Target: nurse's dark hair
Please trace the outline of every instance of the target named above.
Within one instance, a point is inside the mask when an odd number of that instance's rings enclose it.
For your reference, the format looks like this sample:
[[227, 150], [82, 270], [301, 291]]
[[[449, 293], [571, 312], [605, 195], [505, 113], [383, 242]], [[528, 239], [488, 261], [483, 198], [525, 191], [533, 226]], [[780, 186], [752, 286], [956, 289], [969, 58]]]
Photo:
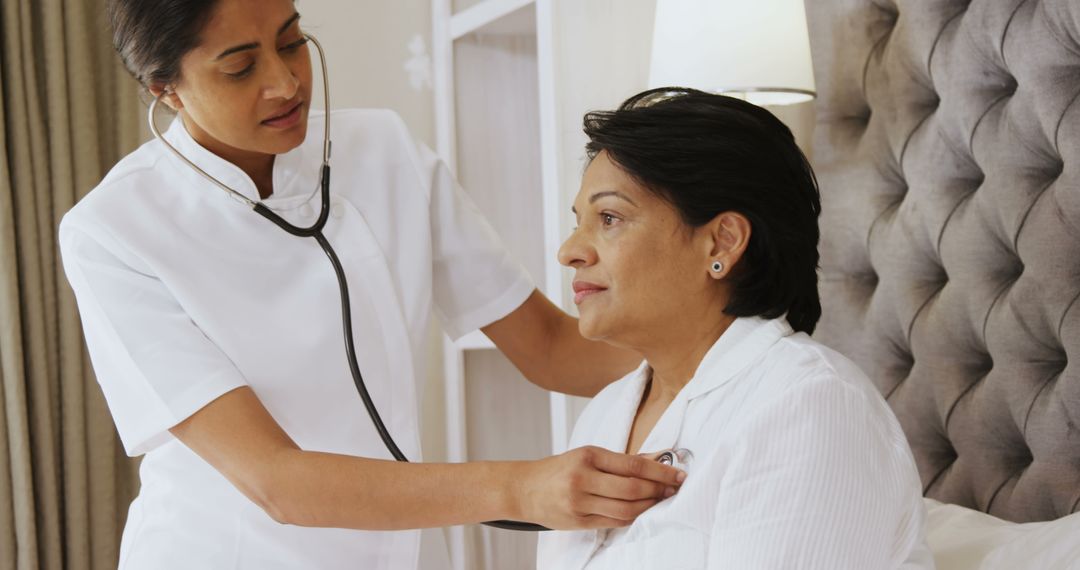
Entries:
[[106, 10], [113, 34], [114, 47], [128, 71], [145, 87], [170, 85], [180, 79], [180, 60], [191, 50], [198, 46], [202, 29], [209, 19], [218, 0], [109, 0]]
[[583, 127], [589, 139], [586, 149], [590, 160], [603, 151], [618, 166], [654, 194], [673, 205], [687, 225], [700, 228], [724, 212], [738, 212], [751, 223], [751, 236], [746, 251], [731, 274], [735, 286], [725, 311], [728, 315], [776, 318], [785, 314], [794, 330], [812, 333], [822, 313], [817, 285], [820, 197], [815, 175], [789, 129], [767, 110], [738, 99], [685, 88], [667, 87], [642, 92], [625, 101], [617, 110], [586, 113]]

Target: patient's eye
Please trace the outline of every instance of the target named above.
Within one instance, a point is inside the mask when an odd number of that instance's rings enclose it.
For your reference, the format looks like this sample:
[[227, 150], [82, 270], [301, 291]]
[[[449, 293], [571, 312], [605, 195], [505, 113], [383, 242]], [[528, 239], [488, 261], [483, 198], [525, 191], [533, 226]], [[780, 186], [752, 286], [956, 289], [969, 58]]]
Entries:
[[601, 219], [604, 226], [611, 226], [615, 224], [618, 219], [617, 217], [609, 213], [600, 213]]

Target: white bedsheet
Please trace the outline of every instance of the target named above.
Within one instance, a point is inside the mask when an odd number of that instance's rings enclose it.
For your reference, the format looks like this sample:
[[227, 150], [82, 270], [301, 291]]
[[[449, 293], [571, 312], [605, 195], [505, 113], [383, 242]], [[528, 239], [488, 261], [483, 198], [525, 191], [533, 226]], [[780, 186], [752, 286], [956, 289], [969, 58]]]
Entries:
[[934, 556], [938, 570], [1080, 570], [1080, 512], [1054, 521], [1018, 524], [1002, 520], [984, 513], [955, 505], [946, 504], [930, 499], [925, 499], [928, 514], [927, 525], [927, 541]]

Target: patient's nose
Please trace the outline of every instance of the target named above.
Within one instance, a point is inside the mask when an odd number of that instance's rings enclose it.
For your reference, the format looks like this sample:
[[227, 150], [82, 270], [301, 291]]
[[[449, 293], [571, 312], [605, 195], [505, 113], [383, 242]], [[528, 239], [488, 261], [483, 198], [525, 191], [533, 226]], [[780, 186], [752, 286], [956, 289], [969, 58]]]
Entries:
[[564, 242], [559, 249], [558, 254], [558, 262], [564, 266], [576, 268], [595, 264], [596, 260], [596, 254], [594, 249], [586, 243], [579, 231], [575, 230]]

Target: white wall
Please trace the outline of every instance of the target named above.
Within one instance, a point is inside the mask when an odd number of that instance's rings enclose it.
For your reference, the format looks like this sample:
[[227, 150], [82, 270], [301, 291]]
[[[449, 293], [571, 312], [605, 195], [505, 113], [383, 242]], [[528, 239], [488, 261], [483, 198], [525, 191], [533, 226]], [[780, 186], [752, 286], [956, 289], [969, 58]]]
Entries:
[[[302, 26], [318, 38], [326, 48], [331, 77], [331, 104], [333, 108], [364, 107], [380, 107], [393, 109], [401, 115], [416, 137], [434, 147], [434, 117], [432, 92], [430, 80], [431, 0], [298, 0], [297, 6], [302, 15]], [[411, 45], [419, 37], [421, 44]], [[321, 90], [315, 101], [321, 101]], [[415, 70], [416, 76], [411, 75], [410, 70]]]

